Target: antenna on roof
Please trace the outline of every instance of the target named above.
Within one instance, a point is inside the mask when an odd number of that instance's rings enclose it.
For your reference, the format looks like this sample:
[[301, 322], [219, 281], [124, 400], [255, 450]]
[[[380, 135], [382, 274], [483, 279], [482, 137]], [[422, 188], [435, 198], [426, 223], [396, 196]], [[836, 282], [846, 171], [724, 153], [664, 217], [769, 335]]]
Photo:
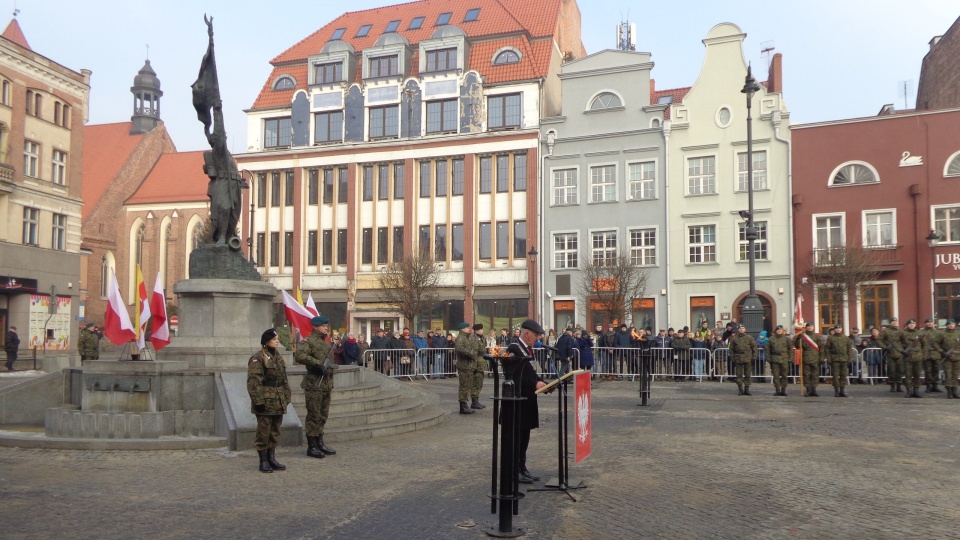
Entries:
[[909, 99], [913, 92], [912, 84], [912, 80], [902, 80], [898, 82], [898, 94], [902, 95], [904, 102], [904, 110], [909, 110]]
[[146, 50], [146, 60], [149, 61], [149, 44], [145, 44]]
[[763, 42], [761, 44], [761, 53], [766, 60], [767, 66], [769, 71], [771, 60], [771, 54], [775, 49], [774, 40]]
[[15, 19], [20, 12], [21, 11], [17, 8], [17, 4], [16, 0], [14, 0], [14, 7], [13, 16]]
[[617, 49], [625, 51], [636, 51], [636, 24], [624, 20], [617, 25]]

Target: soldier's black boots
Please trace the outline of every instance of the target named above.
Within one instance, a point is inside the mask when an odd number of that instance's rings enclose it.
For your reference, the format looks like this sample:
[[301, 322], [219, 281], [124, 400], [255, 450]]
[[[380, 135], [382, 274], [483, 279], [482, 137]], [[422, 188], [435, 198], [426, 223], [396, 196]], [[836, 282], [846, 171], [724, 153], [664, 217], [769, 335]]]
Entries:
[[957, 387], [948, 387], [948, 394], [954, 399], [960, 399], [960, 396], [958, 396], [957, 391]]
[[317, 448], [323, 453], [327, 455], [335, 455], [336, 451], [332, 448], [328, 447], [324, 444], [323, 437], [321, 434], [320, 436], [316, 437], [317, 441]]
[[924, 393], [929, 393], [932, 391], [931, 388], [931, 384], [929, 383], [925, 383], [925, 389]]
[[781, 391], [779, 387], [775, 387], [775, 396], [779, 396], [781, 395]]
[[267, 459], [268, 463], [273, 470], [277, 470], [282, 471], [286, 469], [285, 465], [282, 464], [276, 461], [275, 456], [275, 448], [271, 448], [267, 450]]
[[913, 397], [916, 398], [921, 398], [924, 396], [920, 395], [918, 387], [914, 387], [913, 390]]
[[890, 386], [890, 392], [895, 392], [897, 391], [896, 386], [895, 384], [891, 383]]
[[787, 395], [786, 391], [786, 387], [782, 387], [780, 393], [781, 396], [786, 397]]
[[319, 437], [309, 436], [307, 438], [308, 443], [307, 456], [315, 458], [324, 458], [325, 454], [320, 450], [318, 441]]
[[840, 389], [839, 387], [835, 387], [835, 397], [840, 397]]
[[931, 390], [930, 391], [934, 393], [942, 393], [942, 389], [941, 391], [938, 387], [938, 383], [934, 382], [931, 386]]
[[750, 389], [749, 391], [749, 386], [746, 386], [743, 391], [743, 395], [746, 396], [751, 396]]
[[839, 397], [844, 398], [848, 397], [845, 392], [845, 388], [843, 387], [841, 387], [839, 391]]
[[481, 402], [480, 404], [479, 398], [472, 398], [472, 402], [471, 407], [473, 409], [482, 409], [487, 408]]
[[744, 395], [744, 390], [743, 386], [738, 383], [738, 396], [740, 396]]
[[811, 387], [811, 397], [820, 397], [818, 393], [817, 392], [815, 387]]
[[903, 391], [901, 383], [897, 383], [896, 386], [896, 392], [900, 392]]
[[258, 450], [258, 454], [260, 462], [259, 465], [259, 471], [263, 473], [272, 473], [273, 469], [268, 461], [267, 450]]
[[467, 402], [460, 402], [460, 408], [459, 413], [462, 414], [471, 414], [475, 413], [475, 411], [469, 408]]

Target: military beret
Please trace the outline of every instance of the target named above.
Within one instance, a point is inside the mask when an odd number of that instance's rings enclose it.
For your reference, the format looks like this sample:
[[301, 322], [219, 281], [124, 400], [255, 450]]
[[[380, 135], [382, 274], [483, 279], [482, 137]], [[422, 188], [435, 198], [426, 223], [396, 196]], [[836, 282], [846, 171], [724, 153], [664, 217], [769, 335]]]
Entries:
[[807, 321], [804, 326], [807, 327], [813, 327], [815, 326], [814, 322], [810, 321]]
[[535, 321], [531, 319], [526, 319], [521, 323], [520, 328], [529, 330], [539, 335], [545, 333], [541, 325]]
[[934, 322], [932, 318], [926, 318], [924, 322], [926, 323], [930, 322]]
[[835, 329], [843, 329], [843, 325], [839, 324], [836, 324], [832, 327]]
[[892, 317], [894, 318], [890, 319], [890, 322], [898, 322], [898, 318], [896, 317]]
[[479, 323], [475, 324], [474, 324], [472, 328], [476, 331], [477, 330], [481, 330], [484, 328], [483, 324]]
[[85, 328], [90, 328], [96, 325], [92, 322], [88, 322], [85, 326]]
[[783, 325], [777, 325], [774, 330], [779, 330], [784, 329]]
[[951, 318], [946, 321], [947, 324], [956, 324], [956, 320]]
[[328, 318], [319, 314], [311, 319], [311, 326], [321, 326], [330, 322]]
[[917, 322], [915, 319], [911, 319], [907, 320], [906, 324], [913, 324]]
[[466, 328], [470, 327], [469, 323], [465, 322], [462, 322], [457, 325], [457, 329], [460, 330], [466, 329]]
[[263, 332], [260, 343], [264, 345], [274, 338], [278, 335], [274, 328], [270, 328]]

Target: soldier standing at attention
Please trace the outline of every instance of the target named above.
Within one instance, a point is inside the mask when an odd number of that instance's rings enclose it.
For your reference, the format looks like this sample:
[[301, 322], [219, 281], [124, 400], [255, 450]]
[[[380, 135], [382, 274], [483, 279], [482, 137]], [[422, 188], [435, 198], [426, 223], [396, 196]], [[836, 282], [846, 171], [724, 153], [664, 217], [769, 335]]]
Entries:
[[787, 396], [786, 391], [786, 387], [789, 383], [788, 375], [790, 363], [793, 360], [795, 348], [792, 342], [785, 334], [785, 330], [782, 325], [778, 325], [774, 330], [774, 334], [769, 340], [766, 347], [766, 357], [769, 362], [776, 396]]
[[881, 331], [878, 341], [886, 356], [888, 378], [890, 382], [890, 392], [901, 392], [904, 372], [904, 368], [899, 337], [900, 331], [897, 327], [898, 320], [895, 316], [890, 321], [887, 327]]
[[476, 412], [470, 408], [468, 404], [474, 372], [476, 365], [478, 347], [476, 338], [472, 336], [471, 326], [465, 322], [458, 324], [459, 333], [455, 341], [454, 350], [457, 360], [456, 364], [458, 375], [458, 398], [460, 406], [459, 414], [472, 414]]
[[87, 360], [95, 360], [99, 359], [99, 337], [94, 331], [95, 324], [89, 321], [81, 332], [78, 342], [78, 351], [81, 357], [81, 364]]
[[944, 370], [944, 385], [947, 391], [947, 397], [953, 399], [960, 399], [957, 393], [958, 376], [960, 378], [960, 333], [956, 328], [956, 322], [953, 318], [947, 320], [946, 328], [941, 335], [941, 348], [944, 354], [943, 366]]
[[820, 349], [819, 338], [815, 332], [813, 322], [807, 322], [804, 328], [804, 332], [795, 338], [795, 347], [802, 351], [803, 384], [806, 390], [803, 397], [819, 397], [816, 388], [819, 383], [819, 374], [822, 357]]
[[746, 334], [746, 327], [740, 324], [737, 329], [737, 334], [731, 338], [729, 348], [735, 365], [738, 389], [738, 395], [751, 396], [749, 389], [751, 382], [753, 367], [753, 363], [756, 359], [758, 355], [758, 347], [756, 341], [750, 336]]
[[337, 367], [332, 358], [332, 347], [326, 340], [329, 329], [329, 319], [321, 315], [311, 318], [312, 333], [298, 345], [294, 358], [296, 363], [306, 365], [307, 372], [301, 383], [301, 387], [305, 392], [307, 415], [304, 426], [308, 443], [307, 456], [321, 459], [327, 455], [337, 454], [335, 450], [326, 446], [323, 441], [323, 431], [329, 413], [334, 371]]
[[255, 445], [260, 460], [259, 471], [263, 473], [271, 473], [275, 470], [284, 471], [286, 467], [275, 460], [275, 452], [280, 434], [280, 428], [287, 405], [292, 398], [284, 360], [278, 349], [280, 342], [276, 331], [272, 328], [265, 331], [261, 337], [261, 350], [252, 356], [248, 362], [247, 389], [251, 399], [252, 411], [256, 416], [257, 422]]
[[831, 365], [831, 371], [835, 393], [835, 397], [848, 397], [845, 393], [849, 375], [850, 353], [851, 344], [849, 338], [844, 335], [842, 325], [838, 324], [833, 327], [825, 345], [825, 354]]
[[473, 325], [473, 330], [476, 337], [476, 359], [471, 386], [471, 399], [472, 397], [471, 409], [483, 409], [486, 407], [478, 400], [483, 386], [485, 373], [489, 368], [487, 360], [483, 356], [486, 352], [486, 341], [483, 324], [478, 323]]
[[945, 350], [940, 348], [941, 342], [941, 333], [934, 325], [934, 320], [928, 317], [925, 321], [925, 327], [921, 331], [921, 338], [923, 353], [923, 362], [924, 380], [926, 388], [925, 393], [940, 393], [943, 391], [938, 388], [941, 367], [941, 355]]
[[916, 319], [909, 319], [904, 329], [899, 334], [899, 342], [903, 354], [904, 382], [906, 389], [906, 397], [911, 398], [922, 398], [918, 389], [920, 384], [923, 365], [923, 345], [921, 341], [921, 333], [916, 327]]

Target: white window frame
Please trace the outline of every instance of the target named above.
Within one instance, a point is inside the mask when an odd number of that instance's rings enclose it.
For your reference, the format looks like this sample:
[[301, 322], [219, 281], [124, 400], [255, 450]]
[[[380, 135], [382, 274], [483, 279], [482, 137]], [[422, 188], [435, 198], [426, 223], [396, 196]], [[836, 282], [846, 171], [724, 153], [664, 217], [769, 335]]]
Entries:
[[[877, 209], [863, 210], [861, 219], [862, 229], [862, 246], [865, 248], [891, 248], [897, 245], [897, 217], [896, 208], [889, 208], [887, 209]], [[891, 238], [889, 243], [883, 243], [881, 240], [880, 243], [872, 244], [868, 242], [868, 234], [870, 226], [868, 222], [868, 217], [881, 214], [889, 214], [891, 218], [890, 226], [891, 230], [890, 236]], [[882, 238], [881, 234], [878, 238]]]
[[[945, 178], [949, 178], [960, 177], [960, 151], [958, 151], [953, 154], [945, 161], [943, 175]], [[953, 171], [951, 173], [951, 166], [955, 161], [956, 163]]]
[[26, 206], [23, 209], [23, 221], [22, 244], [35, 247], [39, 246], [39, 231], [40, 209]]
[[[755, 226], [762, 224], [762, 232], [758, 226], [758, 237], [754, 242], [756, 261], [769, 261], [769, 246], [768, 241], [769, 221], [754, 221]], [[749, 242], [746, 238], [746, 222], [740, 221], [737, 224], [737, 243], [736, 262], [749, 262], [749, 255], [748, 250]], [[762, 256], [758, 253], [761, 246], [765, 255]]]
[[[551, 264], [553, 270], [567, 270], [579, 268], [579, 260], [580, 232], [577, 230], [566, 230], [562, 231], [553, 231], [551, 234], [551, 243], [552, 255]], [[572, 235], [578, 247], [572, 250], [571, 249], [557, 250], [556, 243], [556, 237], [561, 236], [567, 236]], [[573, 265], [559, 264], [558, 255], [566, 256], [573, 253]], [[566, 261], [566, 257], [563, 258]]]
[[68, 217], [63, 214], [58, 214], [54, 213], [52, 217], [52, 230], [51, 247], [53, 250], [66, 251], [66, 234], [68, 222]]
[[[605, 261], [615, 261], [619, 254], [619, 230], [616, 228], [600, 228], [598, 229], [592, 229], [588, 231], [590, 242], [589, 250], [591, 263], [597, 266], [611, 266]], [[613, 248], [606, 245], [608, 237], [605, 236], [603, 240], [604, 244], [602, 247], [598, 248], [594, 246], [595, 235], [607, 235], [612, 233], [614, 242]], [[597, 264], [597, 253], [603, 253], [607, 255], [603, 257], [604, 265]], [[611, 258], [608, 252], [613, 253]]]
[[[948, 244], [956, 244], [960, 243], [960, 233], [957, 237], [950, 239], [950, 228], [946, 225], [950, 224], [947, 218], [944, 228], [937, 227], [937, 223], [936, 214], [938, 210], [947, 210], [956, 209], [959, 214], [960, 214], [960, 204], [948, 204], [946, 205], [937, 205], [931, 206], [930, 214], [931, 222], [931, 228], [939, 233], [943, 235], [943, 239], [940, 241], [941, 245]], [[960, 215], [958, 217], [960, 220]]]
[[[754, 183], [753, 187], [754, 191], [770, 190], [768, 178], [769, 164], [769, 156], [766, 148], [752, 150], [755, 160], [758, 154], [763, 154], [764, 158], [764, 168], [759, 170], [754, 165], [753, 176]], [[741, 168], [741, 164], [740, 160], [741, 156], [746, 157], [748, 153], [747, 151], [737, 151], [734, 156], [734, 160], [737, 176], [736, 192], [741, 192], [745, 193], [749, 190], [746, 181], [747, 172], [746, 168]], [[746, 166], [746, 161], [742, 164]]]
[[[630, 260], [633, 265], [643, 267], [654, 267], [658, 266], [658, 247], [659, 231], [658, 227], [633, 227], [627, 229], [627, 236], [630, 248]], [[644, 243], [637, 245], [634, 244], [634, 233], [644, 233], [646, 232], [652, 232], [654, 236], [654, 242], [652, 245]], [[644, 260], [652, 254], [653, 261], [649, 263]], [[637, 261], [639, 257], [640, 262]]]
[[66, 185], [66, 170], [67, 154], [65, 151], [54, 149], [52, 152], [52, 168], [51, 181], [55, 184], [62, 185]]
[[[658, 182], [658, 159], [647, 160], [632, 161], [626, 163], [626, 178], [627, 200], [633, 201], [646, 200], [654, 200], [658, 198], [657, 182]], [[640, 185], [642, 194], [644, 185], [648, 185], [653, 193], [649, 196], [634, 197], [635, 190], [634, 189], [635, 185]], [[642, 166], [648, 164], [652, 164], [653, 168], [653, 178], [643, 178]], [[633, 174], [632, 167], [637, 166], [641, 167], [639, 179], [634, 179], [632, 175]]]
[[[846, 217], [844, 212], [838, 212], [834, 213], [812, 214], [811, 219], [812, 241], [814, 256], [814, 265], [818, 265], [818, 258], [819, 250], [829, 249], [835, 247], [846, 245]], [[821, 246], [818, 242], [818, 232], [817, 221], [821, 218], [832, 218], [839, 217], [840, 221], [839, 229], [842, 235], [839, 246], [832, 245], [832, 242], [828, 242], [829, 245]]]
[[[614, 162], [608, 163], [596, 163], [588, 165], [588, 180], [590, 188], [590, 204], [617, 202], [618, 198], [617, 179], [619, 175], [618, 164]], [[599, 169], [611, 168], [613, 169], [613, 175], [612, 182], [605, 181], [599, 184], [594, 184], [594, 170]], [[603, 200], [595, 200], [594, 192], [595, 188], [601, 188], [604, 196]], [[605, 198], [612, 192], [612, 199]], [[604, 176], [603, 180], [607, 180], [605, 173]]]
[[[685, 192], [685, 196], [694, 196], [717, 195], [717, 154], [707, 154], [697, 156], [685, 156]], [[707, 159], [713, 159], [713, 170], [712, 174], [700, 174], [692, 177], [690, 173], [691, 160], [704, 160]], [[697, 179], [698, 188], [698, 192], [693, 193], [691, 181], [695, 178]], [[704, 188], [707, 183], [712, 183], [712, 190], [707, 192]], [[703, 168], [701, 163], [701, 170]]]
[[[828, 177], [827, 182], [828, 187], [843, 187], [858, 186], [875, 185], [881, 183], [880, 175], [874, 166], [864, 161], [853, 160], [845, 162], [835, 168]], [[859, 165], [865, 167], [873, 174], [875, 181], [873, 182], [868, 182], [840, 184], [834, 184], [834, 179], [841, 169], [854, 165]]]
[[[686, 265], [704, 265], [717, 264], [718, 251], [718, 239], [717, 232], [719, 228], [718, 223], [702, 223], [698, 224], [686, 224], [685, 229], [686, 261]], [[690, 240], [691, 229], [696, 228], [703, 228], [706, 227], [713, 227], [713, 242], [704, 242], [692, 243]], [[700, 248], [699, 261], [694, 261], [691, 249]], [[713, 246], [712, 255], [712, 260], [707, 260], [705, 256], [709, 246]], [[701, 230], [701, 240], [703, 235]]]
[[[625, 101], [622, 94], [611, 89], [604, 89], [594, 93], [587, 101], [584, 112], [593, 112], [612, 111], [623, 110], [625, 107]], [[595, 109], [592, 108], [595, 103], [600, 97], [606, 95], [611, 95], [615, 97], [619, 100], [619, 104], [615, 105], [610, 105]]]
[[40, 147], [39, 143], [25, 138], [24, 143], [24, 163], [23, 176], [34, 178], [39, 178], [39, 169]]
[[[575, 166], [573, 167], [556, 167], [550, 169], [551, 187], [551, 206], [558, 206], [579, 205], [579, 167]], [[574, 173], [574, 181], [572, 186], [568, 185], [558, 188], [556, 181], [556, 174], [570, 171]], [[562, 189], [569, 199], [569, 193], [572, 189], [574, 202], [557, 202], [557, 193]]]

